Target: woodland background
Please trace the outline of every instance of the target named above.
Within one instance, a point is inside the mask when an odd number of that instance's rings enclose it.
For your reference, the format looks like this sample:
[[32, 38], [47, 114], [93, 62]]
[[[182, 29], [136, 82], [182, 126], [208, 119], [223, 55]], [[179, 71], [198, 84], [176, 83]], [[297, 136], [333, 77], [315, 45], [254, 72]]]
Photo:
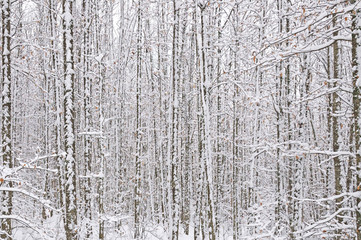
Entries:
[[1, 0], [1, 116], [0, 214], [2, 239], [303, 239], [361, 239], [360, 185], [361, 181], [360, 99], [361, 41], [361, 2], [352, 0], [120, 0]]

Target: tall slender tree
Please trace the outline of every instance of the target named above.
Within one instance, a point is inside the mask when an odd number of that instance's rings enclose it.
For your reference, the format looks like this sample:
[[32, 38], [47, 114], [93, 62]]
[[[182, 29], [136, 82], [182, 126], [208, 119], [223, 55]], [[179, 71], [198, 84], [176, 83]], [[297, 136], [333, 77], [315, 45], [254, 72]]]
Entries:
[[207, 208], [206, 213], [208, 225], [206, 228], [210, 230], [210, 239], [215, 240], [216, 235], [215, 228], [214, 212], [213, 189], [213, 178], [212, 174], [213, 170], [212, 159], [211, 131], [210, 126], [211, 121], [210, 116], [210, 93], [211, 81], [208, 76], [206, 64], [207, 64], [206, 55], [206, 49], [205, 28], [204, 15], [207, 4], [205, 3], [199, 3], [200, 13], [200, 36], [201, 40], [200, 45], [200, 63], [201, 67], [200, 76], [200, 97], [202, 113], [202, 122], [203, 130], [202, 141], [204, 145], [201, 159], [203, 163], [202, 162], [205, 179], [206, 203]]
[[65, 197], [65, 226], [66, 238], [69, 240], [78, 238], [77, 231], [78, 231], [77, 212], [77, 193], [76, 195], [77, 187], [76, 175], [75, 142], [75, 116], [74, 111], [75, 107], [74, 96], [75, 74], [74, 61], [74, 33], [73, 4], [73, 0], [62, 0], [63, 18], [62, 22], [63, 30], [63, 51], [64, 81], [64, 111], [65, 145], [64, 173], [65, 191], [64, 193]]
[[134, 196], [134, 238], [139, 240], [142, 236], [143, 232], [143, 228], [142, 224], [143, 220], [142, 203], [142, 163], [141, 154], [142, 150], [141, 141], [141, 135], [142, 133], [141, 128], [142, 124], [141, 113], [141, 97], [142, 69], [142, 31], [142, 0], [137, 3], [137, 33], [136, 56], [136, 115], [135, 138], [136, 142], [135, 165], [135, 173]]
[[[359, 7], [353, 11], [352, 16], [352, 75], [352, 84], [353, 90], [352, 94], [353, 106], [353, 123], [354, 131], [353, 129], [354, 141], [355, 146], [354, 149], [356, 157], [356, 191], [361, 192], [361, 157], [360, 150], [361, 152], [360, 125], [360, 113], [361, 95], [360, 88], [361, 84], [360, 81], [361, 65], [360, 61], [361, 39], [359, 32], [361, 29], [361, 9]], [[355, 211], [356, 209], [356, 232], [357, 240], [361, 240], [361, 214], [359, 206], [361, 202], [361, 198], [359, 196], [356, 200]], [[355, 3], [355, 0], [350, 2]]]
[[[1, 71], [2, 97], [2, 126], [1, 130], [2, 142], [2, 163], [3, 165], [1, 175], [2, 175], [12, 169], [14, 165], [13, 161], [12, 132], [12, 87], [11, 64], [11, 0], [3, 0], [1, 3], [2, 29], [1, 58], [2, 67]], [[0, 217], [1, 223], [1, 233], [0, 237], [3, 239], [13, 239], [12, 232], [12, 220], [10, 217], [13, 211], [13, 191], [2, 191], [1, 196], [1, 215], [4, 217]], [[0, 185], [12, 188], [13, 184], [11, 180], [1, 178]]]

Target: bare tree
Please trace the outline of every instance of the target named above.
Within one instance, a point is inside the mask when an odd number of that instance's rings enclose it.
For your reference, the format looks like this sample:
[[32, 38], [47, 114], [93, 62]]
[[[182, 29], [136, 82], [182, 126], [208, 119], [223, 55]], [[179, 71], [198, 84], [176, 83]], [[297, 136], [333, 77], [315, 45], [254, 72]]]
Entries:
[[64, 56], [63, 60], [64, 70], [64, 111], [65, 145], [64, 173], [65, 191], [64, 193], [65, 197], [65, 224], [66, 238], [69, 240], [78, 238], [77, 233], [77, 196], [76, 171], [75, 148], [75, 133], [74, 94], [75, 75], [74, 62], [74, 38], [73, 29], [74, 25], [73, 14], [73, 0], [62, 0], [63, 18], [62, 24], [63, 28], [63, 52]]
[[[13, 154], [12, 141], [12, 88], [11, 65], [11, 15], [11, 0], [3, 0], [1, 3], [2, 29], [2, 38], [1, 49], [2, 61], [1, 59], [2, 67], [1, 73], [2, 93], [2, 126], [1, 130], [2, 140], [2, 162], [3, 166], [1, 172], [2, 175], [14, 167], [12, 152]], [[11, 216], [13, 209], [13, 191], [2, 191], [1, 196], [1, 216]], [[0, 217], [1, 223], [1, 239], [13, 239], [12, 234], [12, 219]], [[1, 178], [0, 185], [5, 187], [12, 188], [14, 183], [9, 179]]]

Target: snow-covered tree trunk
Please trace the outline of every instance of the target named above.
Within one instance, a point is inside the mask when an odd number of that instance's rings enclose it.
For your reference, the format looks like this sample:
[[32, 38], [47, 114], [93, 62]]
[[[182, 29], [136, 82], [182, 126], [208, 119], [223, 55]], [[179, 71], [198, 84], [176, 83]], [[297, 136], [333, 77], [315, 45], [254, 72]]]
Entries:
[[[294, 218], [295, 210], [297, 201], [294, 197], [294, 189], [295, 183], [294, 178], [294, 174], [295, 166], [293, 157], [288, 157], [287, 160], [289, 165], [288, 174], [288, 187], [287, 191], [288, 203], [288, 212], [289, 234], [289, 239], [295, 239], [296, 237], [297, 223]], [[285, 102], [286, 118], [287, 124], [286, 122], [287, 136], [287, 150], [290, 151], [292, 150], [292, 146], [291, 142], [293, 137], [292, 134], [291, 113], [290, 109], [291, 105], [291, 68], [289, 60], [286, 60], [284, 65], [285, 79], [284, 77], [285, 85]], [[285, 22], [285, 31], [286, 33], [290, 32], [290, 19], [286, 17]], [[289, 42], [286, 42], [286, 47], [289, 47]]]
[[207, 73], [206, 49], [205, 34], [204, 12], [207, 6], [205, 2], [204, 4], [199, 4], [200, 12], [200, 34], [201, 40], [200, 47], [201, 51], [200, 62], [200, 73], [201, 77], [200, 82], [200, 92], [203, 126], [204, 127], [203, 132], [202, 141], [204, 145], [202, 159], [204, 166], [205, 179], [206, 203], [206, 210], [208, 226], [204, 226], [209, 234], [209, 239], [215, 240], [216, 235], [214, 222], [215, 222], [214, 214], [213, 187], [213, 180], [212, 153], [211, 137], [210, 126], [210, 93], [211, 81]]
[[[197, 152], [195, 164], [196, 169], [194, 174], [195, 188], [194, 199], [195, 197], [195, 210], [193, 218], [194, 224], [194, 240], [200, 239], [200, 235], [204, 237], [202, 225], [203, 219], [202, 206], [204, 195], [203, 197], [204, 169], [204, 165], [202, 161], [204, 154], [204, 142], [202, 138], [203, 132], [204, 131], [203, 116], [202, 114], [197, 114]], [[192, 30], [194, 34], [193, 38], [194, 44], [193, 48], [195, 52], [194, 57], [195, 58], [193, 71], [198, 73], [199, 69], [200, 55], [198, 39], [199, 37], [198, 29], [199, 29], [197, 5], [194, 6], [193, 19], [194, 25]], [[202, 106], [201, 97], [201, 93], [200, 93], [203, 89], [199, 80], [199, 76], [197, 73], [197, 97], [196, 104], [197, 112], [199, 113], [202, 111], [201, 106]]]
[[[339, 126], [338, 115], [340, 111], [341, 104], [338, 95], [339, 94], [336, 90], [332, 94], [332, 148], [333, 152], [338, 152], [340, 147], [339, 144]], [[335, 41], [332, 46], [333, 52], [333, 80], [334, 82], [332, 87], [336, 89], [339, 84], [339, 50], [338, 41]], [[334, 167], [335, 187], [334, 186], [335, 191], [335, 195], [338, 195], [342, 193], [341, 178], [341, 164], [339, 156], [335, 156], [333, 160]], [[342, 198], [338, 198], [336, 201], [335, 211], [337, 212], [342, 206]], [[336, 26], [337, 17], [333, 14], [333, 26]], [[343, 222], [341, 218], [337, 217], [337, 221], [340, 223]], [[333, 34], [333, 36], [337, 37], [338, 33], [336, 30]], [[338, 229], [335, 233], [339, 234], [341, 233]], [[337, 236], [336, 239], [340, 239], [340, 236]]]
[[[1, 50], [2, 64], [1, 68], [2, 98], [2, 126], [1, 130], [2, 144], [2, 165], [0, 168], [0, 186], [5, 187], [12, 188], [13, 186], [12, 180], [2, 178], [2, 175], [9, 172], [13, 167], [12, 133], [12, 89], [11, 66], [11, 23], [10, 19], [11, 7], [11, 0], [2, 0], [1, 5], [2, 27], [2, 39]], [[1, 216], [11, 216], [13, 209], [13, 191], [2, 191], [1, 196]], [[12, 239], [12, 222], [11, 218], [4, 218], [0, 217], [1, 225], [1, 233], [0, 235], [1, 239]]]
[[92, 164], [92, 143], [90, 133], [92, 131], [91, 127], [92, 123], [91, 100], [91, 88], [92, 84], [91, 71], [91, 66], [89, 57], [92, 53], [91, 48], [91, 16], [92, 12], [90, 8], [91, 8], [91, 0], [82, 0], [82, 17], [84, 22], [83, 27], [83, 47], [82, 51], [83, 77], [83, 86], [84, 116], [84, 160], [84, 173], [85, 177], [83, 181], [84, 191], [84, 212], [85, 232], [86, 230], [85, 236], [88, 240], [92, 234], [92, 228], [91, 224], [92, 218], [92, 208], [91, 204], [92, 200], [92, 188], [91, 184]]
[[179, 45], [179, 4], [176, 3], [180, 1], [173, 0], [173, 26], [172, 59], [172, 73], [171, 92], [169, 119], [169, 130], [170, 136], [168, 144], [169, 144], [168, 150], [170, 171], [169, 170], [170, 180], [170, 190], [171, 194], [170, 209], [171, 214], [170, 219], [171, 239], [174, 240], [178, 239], [179, 232], [179, 228], [180, 196], [180, 191], [178, 175], [179, 164], [180, 162], [178, 151], [179, 149], [178, 145], [179, 109], [179, 98], [178, 94], [179, 88], [179, 67], [177, 58], [179, 57], [178, 51]]
[[[276, 235], [282, 234], [280, 233], [283, 220], [282, 215], [283, 210], [282, 197], [282, 186], [282, 180], [283, 182], [282, 175], [282, 171], [281, 167], [283, 163], [279, 147], [277, 147], [276, 152], [276, 196], [275, 219], [276, 231]], [[281, 133], [282, 129], [281, 122], [281, 118], [283, 117], [282, 106], [282, 94], [283, 76], [281, 73], [281, 64], [276, 64], [276, 71], [277, 77], [275, 98], [273, 103], [276, 114], [276, 140], [279, 145], [281, 141]], [[282, 20], [279, 15], [278, 17], [280, 18], [278, 24], [278, 32], [281, 34], [283, 25]], [[282, 5], [282, 0], [277, 0], [277, 9], [280, 15]]]
[[57, 181], [58, 191], [56, 192], [57, 200], [57, 206], [61, 209], [63, 209], [64, 203], [63, 199], [64, 195], [63, 176], [63, 161], [62, 157], [61, 126], [61, 91], [60, 80], [57, 75], [58, 73], [58, 57], [56, 51], [56, 45], [55, 41], [56, 31], [56, 12], [54, 0], [49, 0], [48, 5], [47, 14], [46, 18], [49, 20], [49, 24], [50, 44], [51, 50], [49, 56], [49, 63], [48, 70], [52, 88], [50, 88], [49, 93], [52, 93], [51, 105], [51, 109], [54, 110], [53, 114], [54, 114], [53, 118], [55, 121], [54, 125], [53, 132], [55, 136], [53, 142], [52, 152], [55, 153], [55, 164], [58, 172], [56, 178], [57, 176]]
[[[54, 129], [55, 137], [54, 150], [56, 162], [56, 167], [58, 172], [57, 179], [58, 190], [57, 193], [57, 206], [63, 211], [65, 216], [64, 201], [64, 161], [62, 151], [63, 153], [62, 132], [61, 128], [62, 126], [62, 109], [61, 104], [62, 102], [61, 81], [58, 76], [58, 57], [56, 51], [56, 45], [55, 38], [57, 29], [56, 28], [56, 8], [54, 0], [49, 0], [48, 16], [50, 29], [49, 28], [51, 38], [50, 39], [50, 43], [51, 49], [50, 53], [49, 70], [51, 74], [53, 89], [52, 88], [53, 96], [53, 101], [52, 108], [55, 112], [55, 117]], [[62, 217], [63, 221], [66, 220]]]
[[[217, 123], [216, 130], [217, 128], [216, 143], [216, 172], [215, 181], [216, 179], [215, 186], [216, 195], [215, 204], [215, 226], [217, 234], [219, 233], [220, 224], [222, 212], [221, 206], [221, 202], [223, 190], [222, 188], [223, 170], [224, 166], [223, 165], [224, 157], [222, 153], [223, 149], [223, 144], [221, 138], [221, 130], [222, 126], [221, 119], [222, 104], [221, 89], [220, 85], [221, 81], [221, 77], [220, 77], [222, 69], [221, 66], [222, 61], [221, 57], [222, 51], [222, 47], [218, 45], [217, 50], [217, 55], [216, 74], [218, 75], [217, 80], [218, 87], [217, 88]], [[217, 36], [217, 41], [221, 43], [222, 33], [221, 25], [222, 23], [222, 15], [221, 13], [222, 11], [220, 3], [216, 8], [217, 22], [217, 29], [218, 27]]]
[[166, 169], [167, 159], [165, 155], [167, 151], [164, 142], [162, 134], [167, 132], [166, 128], [167, 128], [166, 124], [167, 118], [165, 111], [165, 92], [163, 89], [165, 86], [164, 80], [167, 76], [168, 62], [165, 54], [168, 50], [167, 45], [162, 42], [167, 36], [165, 29], [166, 24], [165, 23], [166, 19], [165, 8], [164, 3], [157, 3], [157, 12], [159, 16], [158, 28], [157, 31], [158, 37], [157, 41], [159, 42], [157, 49], [158, 54], [157, 58], [158, 62], [158, 95], [159, 93], [158, 101], [159, 121], [159, 130], [160, 136], [158, 145], [159, 147], [159, 160], [157, 172], [159, 186], [158, 190], [160, 194], [158, 202], [159, 206], [161, 223], [166, 224], [168, 214], [167, 203], [167, 194], [168, 184], [166, 180]]
[[[357, 8], [352, 14], [352, 77], [352, 83], [353, 91], [352, 95], [353, 103], [353, 116], [354, 132], [353, 130], [354, 138], [354, 149], [356, 157], [356, 191], [361, 193], [361, 137], [360, 139], [361, 131], [360, 107], [361, 101], [361, 94], [360, 90], [361, 84], [360, 73], [361, 75], [361, 38], [360, 34], [361, 28], [361, 9]], [[361, 199], [359, 196], [356, 200], [355, 211], [356, 209], [356, 230], [357, 240], [361, 240], [361, 208], [360, 210]], [[352, 1], [353, 3], [356, 1]]]
[[73, 13], [73, 0], [62, 0], [63, 16], [62, 14], [63, 22], [63, 50], [64, 58], [63, 56], [64, 72], [64, 116], [65, 150], [64, 178], [65, 186], [65, 224], [66, 238], [69, 240], [78, 238], [77, 232], [78, 230], [77, 214], [76, 173], [75, 146], [75, 116], [74, 111], [75, 107], [74, 98], [75, 71], [74, 66], [74, 54]]
[[[239, 213], [239, 194], [240, 186], [239, 175], [240, 169], [239, 152], [239, 148], [237, 142], [239, 131], [239, 117], [237, 99], [239, 96], [239, 90], [237, 85], [233, 85], [232, 94], [232, 140], [231, 161], [231, 167], [232, 171], [231, 176], [232, 181], [231, 192], [231, 204], [232, 234], [232, 239], [237, 240], [241, 234], [240, 228]], [[232, 54], [233, 72], [233, 77], [235, 83], [239, 81], [238, 73], [239, 69], [238, 53], [239, 43], [239, 32], [237, 28], [234, 28], [235, 48]], [[239, 3], [236, 4], [234, 11], [234, 24], [239, 26]], [[250, 187], [246, 198], [250, 198], [251, 193], [251, 189]], [[252, 175], [249, 184], [252, 185], [253, 183], [253, 178]], [[253, 132], [256, 133], [256, 131]], [[253, 171], [253, 169], [250, 170]]]
[[98, 158], [99, 160], [98, 164], [99, 168], [99, 175], [97, 181], [98, 187], [97, 191], [98, 209], [98, 220], [99, 224], [98, 233], [98, 239], [103, 240], [105, 237], [105, 213], [104, 204], [105, 196], [104, 198], [105, 192], [105, 185], [106, 163], [105, 154], [106, 148], [105, 122], [105, 113], [104, 115], [105, 110], [104, 101], [106, 92], [105, 91], [105, 83], [104, 85], [105, 77], [105, 70], [102, 62], [100, 62], [100, 83], [99, 90], [100, 88], [99, 109], [99, 129], [101, 134], [99, 139], [98, 150], [99, 156]]
[[139, 0], [137, 10], [137, 29], [136, 62], [136, 122], [135, 139], [136, 143], [135, 162], [135, 173], [134, 196], [134, 238], [139, 240], [142, 236], [143, 232], [143, 218], [142, 203], [143, 205], [142, 196], [142, 163], [141, 154], [142, 150], [141, 141], [141, 137], [142, 133], [141, 128], [142, 124], [141, 119], [141, 100], [142, 66], [143, 61], [142, 56], [142, 10], [142, 5], [143, 1]]

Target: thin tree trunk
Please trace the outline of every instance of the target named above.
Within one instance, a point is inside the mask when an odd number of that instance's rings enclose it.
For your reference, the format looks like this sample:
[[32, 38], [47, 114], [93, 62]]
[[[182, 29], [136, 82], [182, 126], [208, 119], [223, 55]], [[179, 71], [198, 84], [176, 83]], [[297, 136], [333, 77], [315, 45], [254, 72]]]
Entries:
[[63, 32], [64, 76], [64, 116], [65, 138], [65, 161], [64, 178], [65, 186], [65, 228], [67, 240], [71, 240], [78, 239], [77, 230], [77, 206], [76, 181], [75, 140], [75, 132], [74, 125], [75, 121], [74, 106], [74, 93], [75, 77], [74, 60], [73, 18], [72, 12], [73, 4], [73, 0], [63, 0], [62, 4], [63, 10]]
[[178, 62], [176, 59], [178, 58], [178, 47], [179, 29], [178, 12], [176, 0], [173, 0], [173, 31], [172, 64], [172, 98], [170, 103], [171, 111], [171, 121], [169, 125], [171, 133], [170, 143], [170, 153], [171, 173], [170, 171], [171, 179], [171, 196], [172, 196], [170, 213], [172, 213], [171, 220], [171, 240], [178, 240], [179, 230], [179, 192], [178, 167], [179, 163], [178, 154], [178, 111], [179, 111], [178, 107], [179, 103], [178, 94], [179, 77]]
[[142, 4], [141, 6], [142, 1], [140, 0], [138, 4], [137, 15], [138, 13], [137, 46], [137, 62], [136, 93], [136, 133], [135, 131], [136, 139], [136, 144], [135, 167], [135, 179], [134, 192], [135, 196], [134, 201], [134, 225], [135, 229], [134, 236], [135, 239], [140, 239], [142, 235], [142, 214], [141, 207], [142, 209], [141, 203], [142, 205], [141, 198], [142, 198], [141, 191], [141, 158], [140, 160], [141, 152], [141, 129], [140, 131], [141, 125], [141, 110], [140, 112], [141, 104], [141, 88], [142, 68], [141, 63], [142, 65], [142, 49], [141, 45], [142, 41], [142, 18], [141, 14], [142, 8], [141, 10]]
[[[354, 150], [356, 157], [356, 191], [361, 192], [361, 157], [360, 150], [361, 152], [360, 125], [360, 107], [361, 99], [360, 86], [361, 86], [360, 82], [361, 64], [359, 61], [361, 49], [361, 42], [360, 35], [359, 31], [361, 30], [361, 10], [357, 9], [352, 15], [352, 64], [353, 70], [352, 74], [353, 94], [353, 116], [354, 132], [353, 130], [354, 138]], [[360, 210], [361, 198], [357, 198], [355, 207], [356, 213], [356, 230], [357, 240], [361, 240], [361, 214]]]
[[[11, 23], [10, 19], [11, 9], [11, 0], [3, 0], [1, 5], [2, 21], [2, 43], [1, 47], [2, 63], [2, 76], [1, 80], [2, 82], [2, 127], [1, 131], [2, 139], [2, 161], [3, 167], [7, 170], [13, 168], [12, 147], [12, 136], [11, 132], [12, 128], [12, 101], [11, 103], [12, 95], [11, 60]], [[12, 214], [13, 208], [13, 191], [3, 191], [1, 195], [1, 215], [8, 216]], [[10, 218], [5, 219], [1, 219], [1, 229], [4, 233], [0, 235], [1, 239], [12, 240], [12, 223]], [[4, 179], [0, 179], [0, 186], [5, 187], [12, 188], [13, 184], [11, 180]]]
[[[282, 160], [279, 146], [276, 151], [276, 177], [277, 181], [276, 190], [276, 198], [277, 204], [275, 210], [276, 230], [276, 234], [280, 234], [282, 219], [281, 210], [282, 212], [282, 202], [281, 187], [282, 183], [281, 162], [281, 158]], [[281, 141], [281, 117], [283, 116], [282, 107], [282, 98], [283, 78], [282, 74], [279, 74], [279, 78], [278, 85], [276, 82], [276, 97], [274, 105], [275, 105], [276, 116], [277, 124], [276, 126], [277, 138], [278, 145]], [[277, 0], [277, 8], [279, 12], [282, 6], [281, 0]], [[279, 21], [279, 32], [281, 33], [283, 28], [282, 23], [282, 18]], [[277, 72], [279, 73], [281, 69], [281, 66], [276, 66]]]
[[205, 176], [207, 196], [208, 203], [207, 201], [208, 214], [207, 212], [208, 220], [208, 224], [207, 229], [211, 230], [209, 238], [215, 240], [216, 235], [214, 221], [215, 223], [214, 216], [213, 190], [212, 167], [212, 149], [210, 135], [210, 114], [209, 110], [210, 104], [210, 95], [209, 91], [210, 85], [210, 80], [207, 75], [206, 69], [206, 54], [205, 43], [204, 20], [204, 11], [207, 5], [200, 5], [201, 12], [200, 16], [201, 24], [201, 79], [201, 100], [203, 120], [204, 131], [203, 132], [204, 146], [205, 146], [203, 159], [204, 163]]
[[[223, 156], [221, 152], [223, 148], [221, 138], [220, 136], [221, 132], [221, 110], [222, 104], [220, 84], [221, 80], [220, 75], [221, 77], [221, 56], [222, 50], [220, 45], [217, 50], [217, 72], [216, 70], [217, 76], [217, 85], [218, 83], [217, 92], [217, 130], [216, 153], [216, 188], [215, 211], [215, 226], [217, 234], [217, 238], [218, 236], [220, 226], [221, 204], [221, 197], [223, 193], [222, 188], [222, 184]], [[218, 42], [220, 42], [222, 37], [221, 24], [221, 8], [219, 3], [219, 5], [216, 12], [218, 16], [219, 15], [217, 23], [218, 30], [217, 34]]]
[[[340, 104], [337, 91], [332, 92], [332, 144], [333, 152], [338, 152], [339, 148], [338, 137], [339, 139], [338, 127], [339, 129], [338, 122], [338, 117], [337, 115], [340, 110]], [[339, 49], [337, 40], [333, 44], [333, 88], [336, 88], [338, 84], [339, 72]], [[339, 156], [336, 155], [333, 160], [334, 165], [335, 187], [335, 195], [338, 195], [342, 193], [341, 178], [341, 165]], [[342, 198], [337, 198], [336, 203], [335, 210], [338, 211], [341, 207], [342, 202]], [[336, 17], [334, 14], [333, 19], [333, 26], [336, 27]], [[337, 216], [338, 223], [342, 223], [342, 219]], [[333, 37], [337, 37], [338, 33], [337, 31], [333, 33]], [[336, 230], [336, 234], [342, 233], [338, 230]], [[341, 239], [338, 235], [335, 239]]]
[[91, 16], [89, 16], [91, 13], [90, 9], [90, 4], [89, 0], [83, 0], [82, 5], [82, 15], [84, 23], [83, 36], [83, 74], [84, 104], [84, 128], [85, 132], [84, 137], [84, 171], [85, 177], [83, 185], [84, 185], [84, 210], [85, 232], [85, 236], [87, 239], [91, 237], [92, 233], [92, 228], [91, 223], [92, 219], [91, 194], [91, 173], [92, 157], [91, 155], [92, 151], [91, 136], [87, 133], [91, 131], [91, 90], [92, 80], [90, 76], [90, 63], [88, 58], [91, 54], [90, 43], [90, 32]]

